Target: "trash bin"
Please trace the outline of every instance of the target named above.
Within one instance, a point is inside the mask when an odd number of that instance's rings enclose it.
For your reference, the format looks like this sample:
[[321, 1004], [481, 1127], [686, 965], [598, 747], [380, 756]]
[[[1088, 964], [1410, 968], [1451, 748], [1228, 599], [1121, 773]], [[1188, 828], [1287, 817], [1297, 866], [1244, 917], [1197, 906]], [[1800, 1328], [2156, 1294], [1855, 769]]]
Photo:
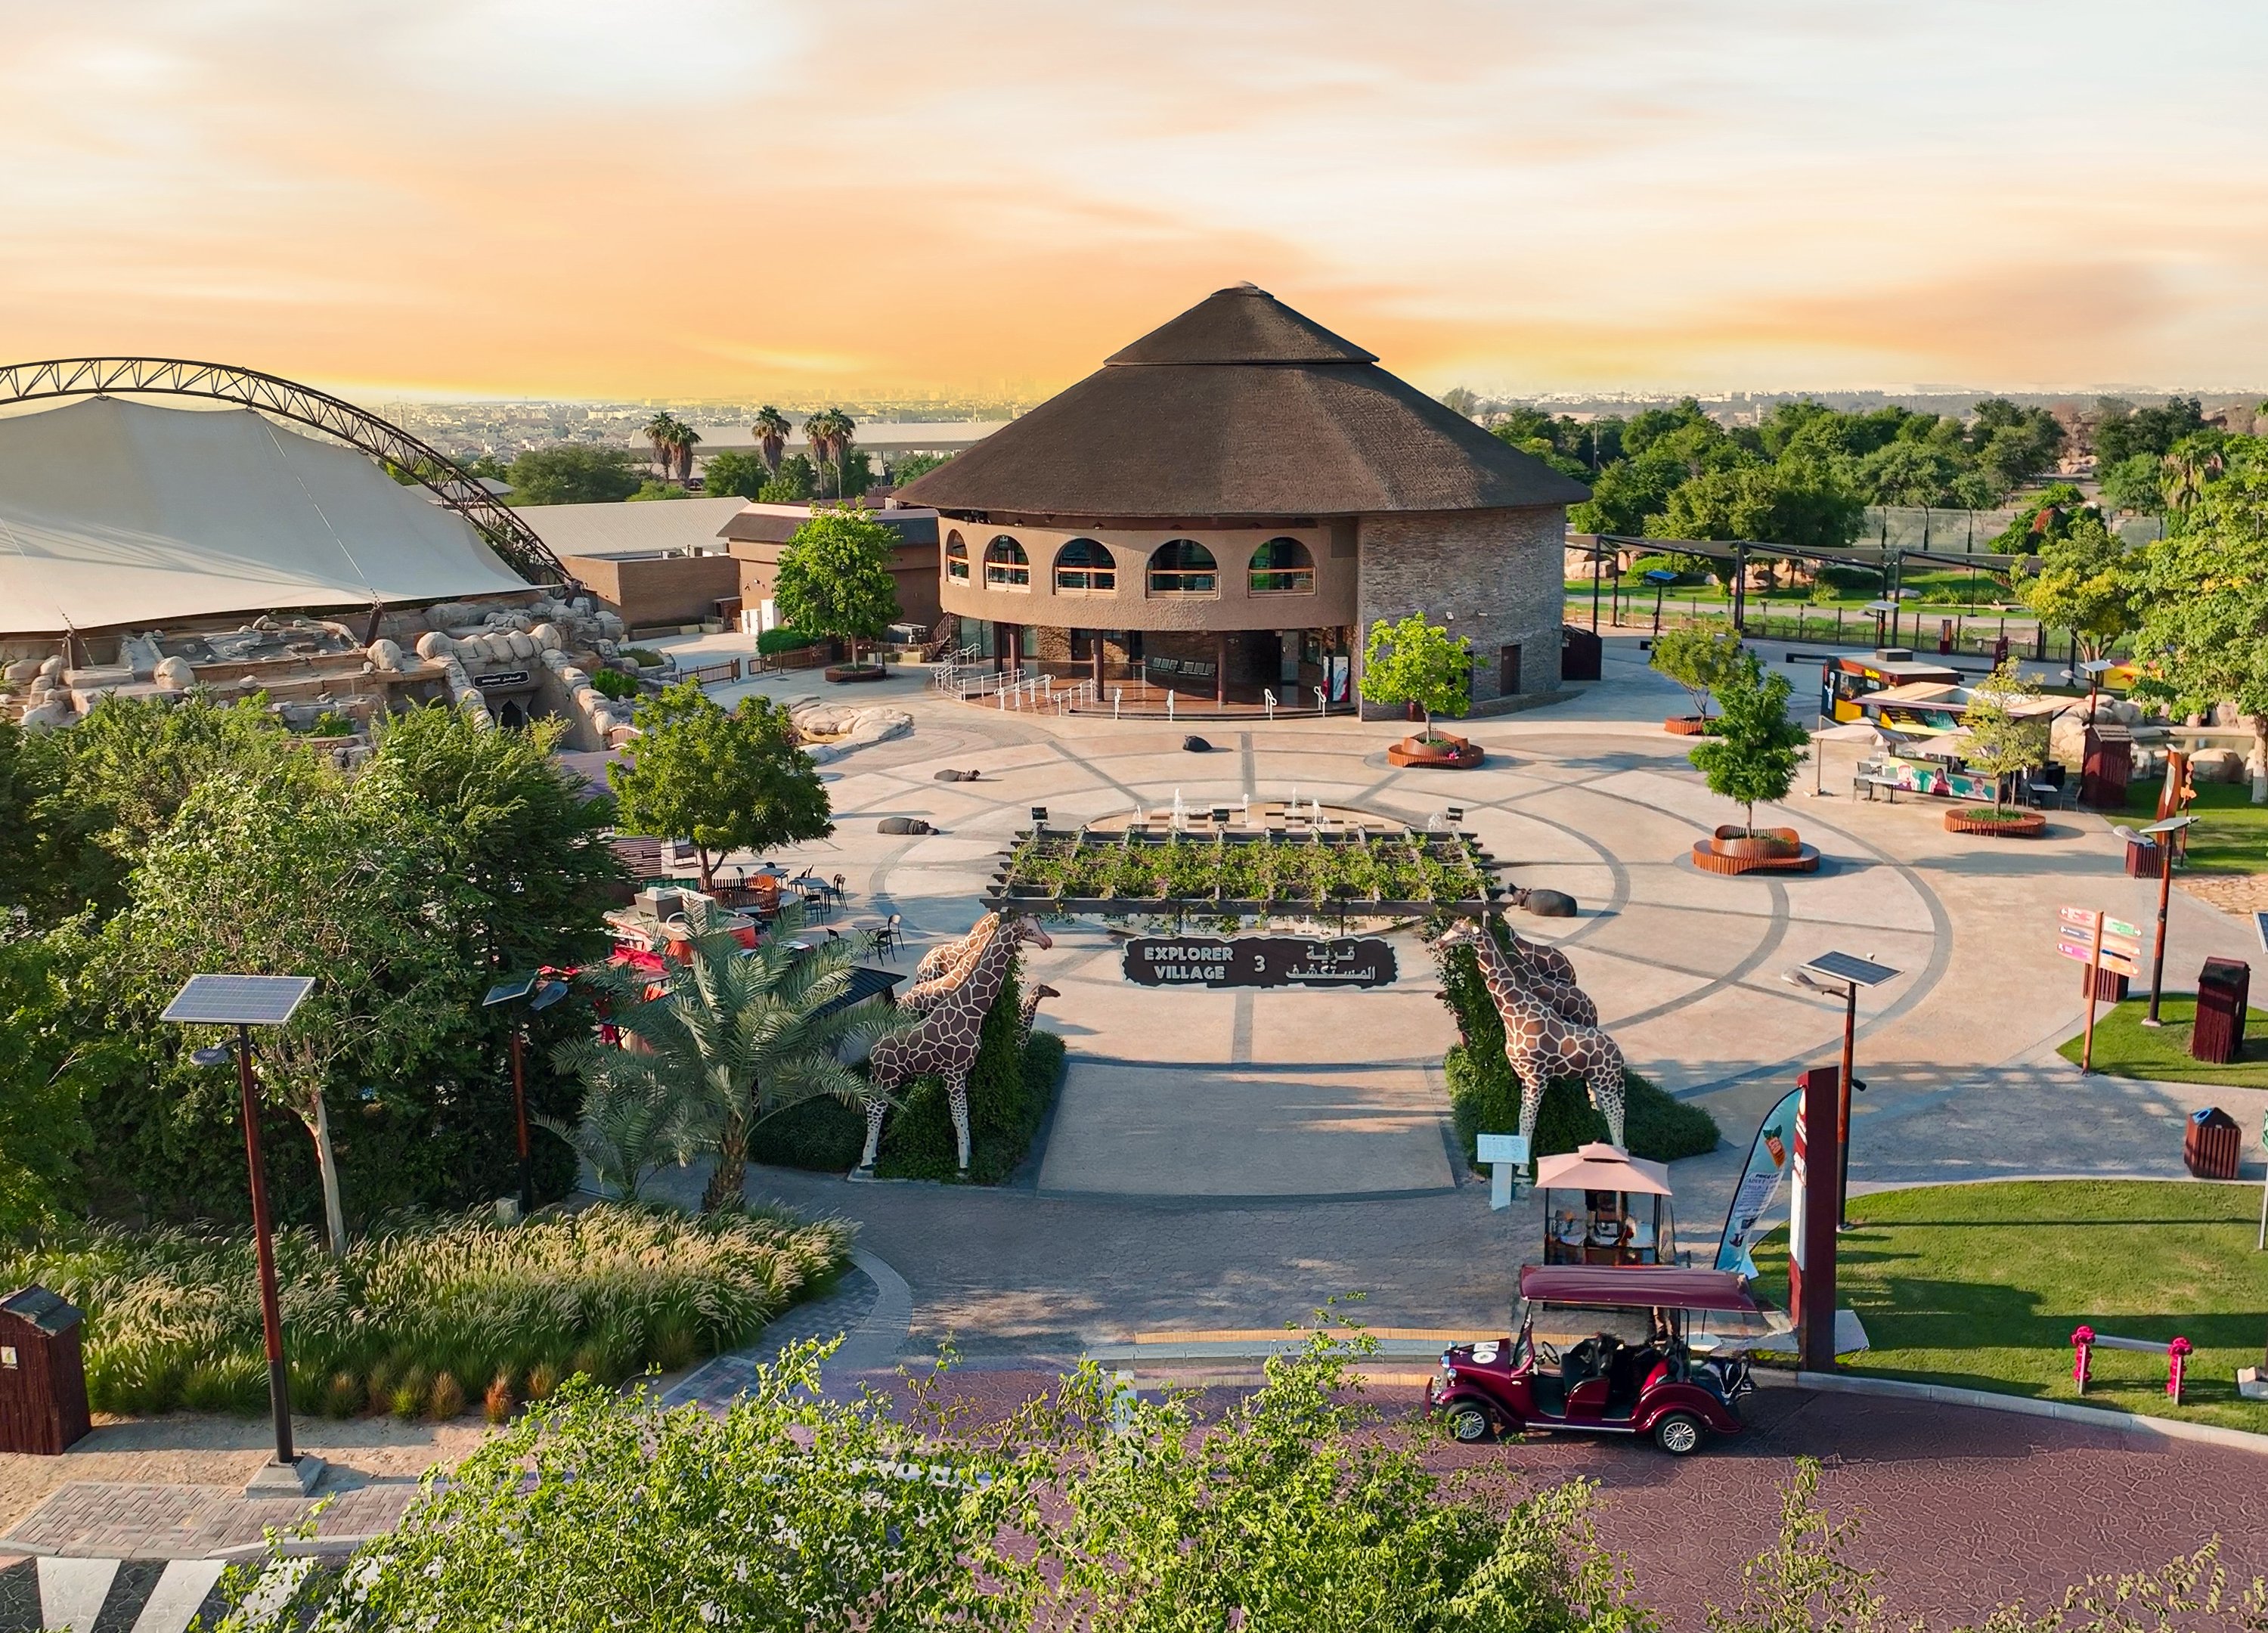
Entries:
[[2191, 1173], [2198, 1178], [2227, 1181], [2237, 1178], [2241, 1137], [2237, 1123], [2218, 1107], [2203, 1108], [2191, 1114], [2184, 1136], [2184, 1161]]
[[2160, 877], [2169, 850], [2162, 845], [2145, 841], [2126, 843], [2125, 868], [2129, 878], [2154, 879]]
[[1560, 673], [1562, 680], [1597, 680], [1602, 677], [1602, 641], [1599, 636], [1587, 629], [1572, 625], [1563, 625]]
[[2238, 1059], [2242, 1054], [2249, 996], [2250, 964], [2240, 960], [2215, 958], [2207, 959], [2198, 976], [2196, 1011], [2190, 1050], [2194, 1059], [2224, 1064]]
[[91, 1431], [91, 1419], [84, 1373], [80, 1329], [83, 1313], [58, 1295], [32, 1284], [0, 1300], [0, 1452], [57, 1456]]

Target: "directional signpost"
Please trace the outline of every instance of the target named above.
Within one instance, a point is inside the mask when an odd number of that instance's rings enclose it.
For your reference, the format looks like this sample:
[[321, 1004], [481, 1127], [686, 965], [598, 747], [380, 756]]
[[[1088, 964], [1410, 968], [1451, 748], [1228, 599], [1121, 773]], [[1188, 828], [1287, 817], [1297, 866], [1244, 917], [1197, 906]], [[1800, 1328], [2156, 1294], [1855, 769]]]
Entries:
[[2143, 931], [2138, 926], [2093, 909], [2065, 906], [2058, 909], [2058, 953], [2087, 965], [2085, 979], [2088, 1003], [2080, 1065], [2083, 1072], [2092, 1071], [2091, 1053], [2098, 993], [2099, 970], [2131, 977], [2139, 975]]

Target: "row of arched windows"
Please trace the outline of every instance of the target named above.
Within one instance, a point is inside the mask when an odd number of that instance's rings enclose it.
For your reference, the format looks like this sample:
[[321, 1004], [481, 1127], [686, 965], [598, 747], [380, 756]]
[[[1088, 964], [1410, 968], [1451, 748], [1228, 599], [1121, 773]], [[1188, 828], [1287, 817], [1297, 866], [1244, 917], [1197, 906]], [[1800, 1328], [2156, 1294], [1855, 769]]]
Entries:
[[[1174, 538], [1154, 548], [1147, 559], [1146, 583], [1150, 596], [1210, 596], [1219, 593], [1219, 565], [1211, 551], [1197, 541]], [[1248, 594], [1312, 593], [1315, 586], [1314, 560], [1307, 546], [1294, 538], [1277, 537], [1263, 542], [1253, 555], [1248, 569]], [[1053, 562], [1054, 588], [1057, 593], [1114, 593], [1117, 588], [1118, 563], [1111, 550], [1095, 540], [1078, 537], [1059, 548]], [[1029, 591], [1033, 565], [1025, 547], [1011, 534], [995, 536], [985, 547], [982, 559], [983, 581], [989, 589]], [[959, 584], [970, 583], [971, 556], [964, 536], [955, 529], [948, 533], [944, 551], [947, 580]]]

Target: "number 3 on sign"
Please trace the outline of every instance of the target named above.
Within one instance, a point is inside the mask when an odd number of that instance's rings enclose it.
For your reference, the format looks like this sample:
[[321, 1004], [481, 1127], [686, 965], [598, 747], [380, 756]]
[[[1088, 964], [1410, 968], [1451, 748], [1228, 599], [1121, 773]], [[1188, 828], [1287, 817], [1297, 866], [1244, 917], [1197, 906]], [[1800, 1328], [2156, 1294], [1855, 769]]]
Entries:
[[1266, 967], [1266, 960], [1264, 955], [1256, 953], [1252, 955], [1253, 968], [1256, 974], [1265, 972]]

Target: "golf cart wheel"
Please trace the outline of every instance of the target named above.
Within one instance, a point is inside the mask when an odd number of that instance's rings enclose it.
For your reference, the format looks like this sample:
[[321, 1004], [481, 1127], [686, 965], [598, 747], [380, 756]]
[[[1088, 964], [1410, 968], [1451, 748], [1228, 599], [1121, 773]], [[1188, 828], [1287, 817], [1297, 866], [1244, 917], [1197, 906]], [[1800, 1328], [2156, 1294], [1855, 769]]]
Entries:
[[1690, 1455], [1700, 1447], [1704, 1436], [1703, 1427], [1697, 1419], [1689, 1414], [1675, 1411], [1666, 1416], [1658, 1422], [1653, 1430], [1653, 1437], [1660, 1449], [1674, 1456]]
[[1462, 1402], [1449, 1408], [1446, 1414], [1446, 1423], [1452, 1438], [1462, 1444], [1481, 1444], [1493, 1438], [1494, 1425], [1491, 1416], [1485, 1409], [1470, 1402]]

